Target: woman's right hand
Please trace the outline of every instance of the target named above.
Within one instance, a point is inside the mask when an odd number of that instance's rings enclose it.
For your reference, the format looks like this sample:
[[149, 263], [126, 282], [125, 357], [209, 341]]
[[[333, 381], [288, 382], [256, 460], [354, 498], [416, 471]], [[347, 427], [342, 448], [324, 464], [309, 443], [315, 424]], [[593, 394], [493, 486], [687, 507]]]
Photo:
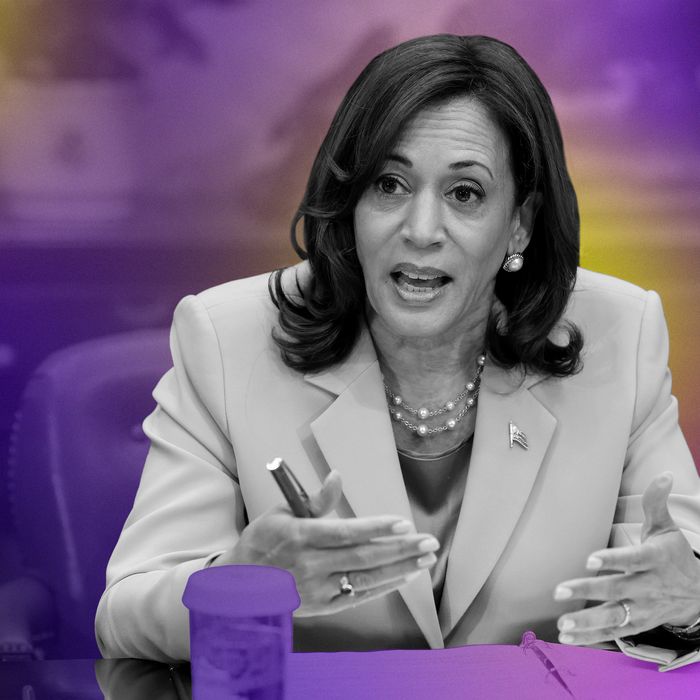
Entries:
[[[295, 616], [308, 616], [334, 613], [386, 594], [399, 588], [436, 562], [434, 553], [439, 547], [437, 540], [429, 534], [415, 534], [413, 524], [396, 516], [382, 516], [358, 518], [322, 518], [337, 506], [342, 496], [341, 478], [337, 472], [331, 472], [318, 492], [310, 497], [310, 505], [315, 518], [296, 518], [286, 504], [271, 509], [245, 527], [236, 545], [214, 561], [213, 565], [240, 564], [270, 565], [289, 570], [294, 575], [301, 602]], [[340, 579], [346, 574], [353, 588], [353, 595], [341, 594]]]

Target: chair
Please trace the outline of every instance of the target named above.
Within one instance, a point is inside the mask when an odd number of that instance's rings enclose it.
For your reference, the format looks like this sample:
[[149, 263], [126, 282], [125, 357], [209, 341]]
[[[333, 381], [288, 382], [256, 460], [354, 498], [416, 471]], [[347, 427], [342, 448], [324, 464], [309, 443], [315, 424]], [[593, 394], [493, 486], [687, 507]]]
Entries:
[[171, 364], [167, 329], [131, 332], [84, 342], [54, 353], [36, 370], [26, 387], [13, 429], [9, 468], [13, 517], [27, 575], [40, 582], [51, 594], [53, 614], [48, 616], [52, 640], [43, 645], [46, 658], [98, 657], [99, 653], [94, 636], [94, 616], [105, 581], [105, 567], [133, 502], [149, 443], [141, 429], [141, 421], [155, 407], [151, 393], [158, 380]]

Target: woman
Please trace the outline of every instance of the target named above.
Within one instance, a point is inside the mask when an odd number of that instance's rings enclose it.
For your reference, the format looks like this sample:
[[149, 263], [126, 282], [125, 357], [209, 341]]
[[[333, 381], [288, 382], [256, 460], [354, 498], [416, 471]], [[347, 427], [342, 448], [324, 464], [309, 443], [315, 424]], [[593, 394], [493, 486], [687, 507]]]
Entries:
[[[700, 561], [700, 500], [697, 473], [678, 425], [667, 365], [667, 333], [658, 296], [620, 281], [578, 269], [578, 213], [551, 102], [539, 80], [514, 50], [492, 38], [442, 35], [408, 41], [375, 58], [350, 88], [319, 152], [294, 226], [303, 218], [307, 262], [292, 269], [224, 285], [183, 300], [175, 313], [172, 337], [173, 367], [154, 391], [159, 406], [143, 425], [153, 443], [135, 503], [108, 568], [108, 586], [97, 613], [97, 635], [104, 655], [178, 659], [189, 657], [187, 612], [179, 601], [189, 574], [204, 567], [234, 563], [274, 564], [294, 572], [302, 601], [295, 619], [295, 647], [302, 650], [438, 647], [475, 643], [516, 643], [527, 628], [545, 639], [589, 645], [667, 625], [665, 646], [693, 646], [700, 613]], [[264, 466], [275, 456], [285, 458], [313, 497], [316, 520], [294, 519]]]

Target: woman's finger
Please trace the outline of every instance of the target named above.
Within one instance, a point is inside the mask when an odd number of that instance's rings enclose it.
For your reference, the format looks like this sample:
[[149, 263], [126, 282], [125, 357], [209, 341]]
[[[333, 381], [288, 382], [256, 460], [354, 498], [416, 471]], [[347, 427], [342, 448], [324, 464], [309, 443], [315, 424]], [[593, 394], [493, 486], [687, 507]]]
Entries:
[[309, 505], [314, 517], [319, 518], [333, 511], [339, 503], [342, 497], [342, 481], [339, 473], [335, 471], [331, 471], [325, 479], [319, 491], [309, 497]]
[[[620, 628], [626, 619], [626, 610], [620, 601], [613, 601], [561, 616], [558, 621], [558, 629], [564, 633], [579, 633]], [[632, 608], [635, 607], [636, 622], [641, 622], [641, 614], [638, 606], [629, 599], [621, 599], [630, 607], [630, 624], [632, 616]]]
[[335, 548], [367, 543], [373, 539], [383, 537], [392, 537], [398, 535], [405, 535], [415, 530], [411, 522], [396, 516], [374, 516], [363, 518], [306, 519], [299, 519], [295, 520], [296, 534], [306, 545], [317, 548]]
[[[356, 572], [352, 571], [337, 571], [316, 581], [306, 597], [299, 588], [302, 599], [306, 598], [303, 606], [295, 612], [295, 616], [300, 617], [311, 615], [332, 613], [381, 596], [399, 588], [419, 575], [424, 570], [435, 564], [436, 558], [434, 554], [423, 555], [421, 563], [414, 559], [405, 561], [398, 564], [369, 571]], [[352, 596], [341, 592], [341, 578], [347, 576], [353, 590]]]
[[359, 592], [352, 596], [343, 595], [339, 595], [332, 600], [329, 606], [329, 612], [334, 613], [346, 609], [355, 607], [364, 603], [384, 596], [399, 589], [417, 577], [421, 572], [417, 571], [405, 577], [382, 585], [369, 590]]
[[333, 583], [338, 582], [341, 576], [346, 575], [356, 594], [374, 589], [399, 580], [433, 566], [437, 560], [436, 556], [431, 552], [423, 555], [384, 566], [366, 570], [333, 572], [328, 579]]
[[[369, 600], [377, 598], [397, 589], [416, 578], [424, 570], [435, 564], [436, 558], [434, 554], [430, 553], [423, 556], [423, 560], [419, 565], [415, 560], [411, 563], [406, 562], [370, 572], [336, 572], [328, 577], [327, 586], [331, 593], [329, 604], [331, 612], [360, 604]], [[340, 578], [346, 575], [354, 590], [352, 595], [344, 595], [340, 589]]]
[[440, 544], [433, 536], [412, 534], [404, 537], [388, 539], [355, 546], [325, 550], [323, 554], [323, 565], [332, 571], [348, 571], [372, 569], [408, 559], [419, 557], [426, 553], [438, 551]]
[[559, 584], [555, 590], [554, 599], [558, 601], [578, 599], [601, 601], [613, 601], [625, 598], [633, 598], [650, 597], [659, 586], [657, 578], [643, 572], [632, 574], [614, 574], [595, 577], [569, 580]]
[[590, 571], [605, 570], [629, 572], [639, 572], [651, 569], [658, 565], [659, 550], [650, 543], [638, 544], [599, 550], [589, 556], [586, 566]]
[[624, 599], [620, 601], [610, 602], [574, 613], [569, 613], [559, 618], [558, 622], [559, 636], [559, 641], [566, 644], [589, 645], [639, 633], [655, 627], [658, 623], [650, 621], [653, 608], [649, 608], [642, 604], [630, 599]]
[[645, 490], [642, 499], [642, 506], [644, 513], [644, 519], [641, 536], [642, 542], [655, 535], [676, 530], [676, 525], [668, 510], [668, 499], [673, 483], [673, 472], [665, 472], [654, 479]]

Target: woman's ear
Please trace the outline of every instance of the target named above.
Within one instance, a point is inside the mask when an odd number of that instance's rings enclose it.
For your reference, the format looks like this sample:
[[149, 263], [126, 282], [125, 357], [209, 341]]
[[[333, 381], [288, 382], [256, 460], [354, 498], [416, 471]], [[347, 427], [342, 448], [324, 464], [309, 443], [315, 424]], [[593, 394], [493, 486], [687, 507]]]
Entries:
[[531, 238], [535, 219], [542, 202], [542, 195], [538, 192], [531, 192], [525, 199], [522, 204], [516, 208], [515, 217], [515, 221], [516, 225], [510, 240], [508, 249], [508, 253], [511, 254], [516, 252], [521, 253], [527, 248]]

